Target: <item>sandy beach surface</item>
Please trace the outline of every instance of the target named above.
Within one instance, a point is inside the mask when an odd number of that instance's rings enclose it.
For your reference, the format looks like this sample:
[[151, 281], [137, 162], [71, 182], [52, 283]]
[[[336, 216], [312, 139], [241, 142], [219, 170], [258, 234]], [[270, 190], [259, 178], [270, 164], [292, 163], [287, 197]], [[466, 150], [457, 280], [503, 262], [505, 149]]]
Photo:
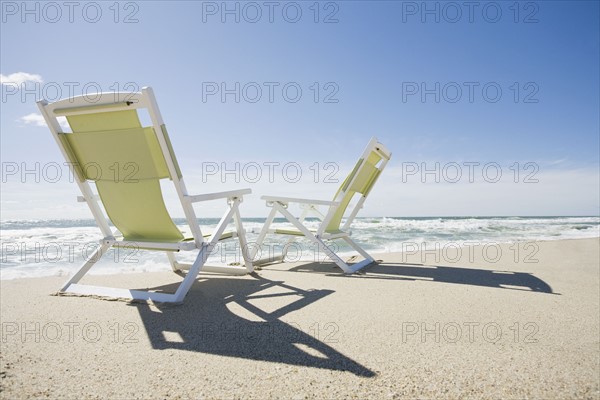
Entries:
[[[170, 306], [52, 295], [66, 278], [62, 277], [1, 281], [1, 312], [2, 334], [0, 359], [1, 395], [3, 399], [45, 398], [160, 399], [195, 398], [328, 398], [481, 398], [596, 399], [600, 397], [600, 306], [600, 239], [583, 239], [468, 248], [442, 248], [439, 252], [379, 254], [380, 264], [369, 267], [361, 275], [345, 276], [330, 263], [283, 263], [266, 266], [252, 275], [242, 277], [200, 276], [182, 305]], [[181, 278], [171, 272], [122, 274], [118, 276], [90, 276], [83, 282], [141, 289], [172, 290]]]

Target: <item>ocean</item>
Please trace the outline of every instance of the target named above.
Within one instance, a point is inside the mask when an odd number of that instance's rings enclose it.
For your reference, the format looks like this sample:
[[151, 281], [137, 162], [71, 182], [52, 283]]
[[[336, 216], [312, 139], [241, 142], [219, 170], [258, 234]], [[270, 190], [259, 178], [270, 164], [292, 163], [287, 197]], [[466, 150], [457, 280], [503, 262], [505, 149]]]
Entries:
[[[435, 248], [454, 248], [482, 244], [491, 244], [600, 237], [600, 217], [387, 217], [357, 218], [352, 227], [352, 238], [371, 253], [403, 252]], [[66, 276], [77, 270], [84, 260], [94, 249], [102, 237], [94, 221], [86, 220], [47, 220], [25, 221], [7, 220], [0, 223], [1, 248], [0, 279], [9, 279], [48, 276]], [[90, 274], [133, 273], [151, 271], [166, 271], [170, 269], [166, 256], [161, 252], [152, 252], [135, 249], [112, 249], [91, 269]], [[287, 246], [289, 261], [305, 260], [309, 261], [326, 259], [309, 241], [302, 239], [297, 242]], [[219, 245], [209, 257], [209, 263], [228, 264], [240, 261], [239, 247], [235, 241], [226, 241]], [[269, 235], [258, 256], [264, 257], [272, 252], [278, 252], [285, 246], [288, 237]], [[248, 218], [243, 220], [249, 242], [253, 243], [259, 230], [265, 218]], [[208, 231], [217, 224], [218, 219], [199, 219], [200, 225]], [[334, 245], [341, 255], [354, 254], [349, 247], [338, 241]], [[192, 262], [196, 252], [181, 252], [178, 258], [184, 262]], [[283, 220], [277, 218], [273, 227], [291, 227]], [[185, 232], [185, 219], [175, 219], [176, 224]], [[309, 228], [317, 228], [317, 220], [307, 220]]]

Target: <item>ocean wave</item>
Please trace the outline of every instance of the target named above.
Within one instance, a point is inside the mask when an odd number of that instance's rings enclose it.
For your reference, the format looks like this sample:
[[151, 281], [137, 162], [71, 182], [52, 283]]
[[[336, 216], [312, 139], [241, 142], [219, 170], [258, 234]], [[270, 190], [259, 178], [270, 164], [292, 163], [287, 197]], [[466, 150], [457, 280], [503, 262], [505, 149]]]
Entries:
[[[588, 238], [600, 237], [600, 216], [584, 217], [433, 217], [423, 218], [369, 217], [356, 219], [352, 226], [353, 238], [370, 252], [392, 252], [403, 251], [407, 242], [419, 244], [431, 242], [460, 244], [470, 242], [508, 242]], [[99, 242], [101, 235], [93, 220], [77, 220], [21, 221], [11, 220], [0, 223], [2, 242], [0, 269], [0, 279], [10, 279], [41, 276], [64, 276], [73, 273]], [[134, 256], [124, 260], [128, 254], [105, 256], [90, 272], [94, 274], [105, 274], [169, 270], [168, 262], [164, 253], [141, 251]], [[250, 243], [258, 236], [250, 231], [262, 228], [264, 218], [243, 219]], [[269, 235], [266, 243], [272, 251], [281, 251], [288, 238]], [[317, 256], [323, 259], [323, 255], [313, 251], [302, 253], [291, 247], [298, 261], [314, 261]], [[200, 219], [202, 227], [209, 231], [217, 225], [219, 219]], [[342, 242], [337, 241], [338, 251], [343, 255], [350, 255], [352, 249]], [[223, 254], [213, 254], [208, 261], [212, 263], [227, 263], [231, 261], [223, 258]], [[276, 219], [273, 228], [290, 228], [292, 224], [282, 219]], [[182, 262], [191, 262], [195, 256], [195, 252], [182, 252]], [[305, 222], [309, 229], [316, 229], [319, 221], [310, 219]], [[176, 224], [183, 230], [188, 230], [184, 219], [177, 219]], [[301, 238], [302, 248], [314, 249], [307, 240]]]

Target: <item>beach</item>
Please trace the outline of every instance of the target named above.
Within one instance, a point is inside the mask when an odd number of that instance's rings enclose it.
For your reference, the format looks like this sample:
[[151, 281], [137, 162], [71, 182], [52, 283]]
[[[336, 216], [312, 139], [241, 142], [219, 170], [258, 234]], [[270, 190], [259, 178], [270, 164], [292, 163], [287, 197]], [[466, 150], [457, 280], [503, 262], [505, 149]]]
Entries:
[[[597, 399], [600, 395], [599, 293], [600, 289], [600, 238], [475, 246], [377, 254], [378, 263], [357, 274], [345, 277], [332, 263], [297, 262], [266, 265], [251, 275], [240, 277], [200, 275], [182, 305], [164, 305], [53, 295], [66, 277], [50, 277], [1, 280], [1, 397], [8, 399], [41, 398], [165, 398], [327, 398], [490, 398]], [[154, 272], [87, 276], [82, 283], [171, 291], [182, 279], [165, 267], [165, 272]]]
[[600, 1], [324, 1], [90, 1], [1, 1], [0, 56], [0, 400], [168, 400], [181, 399], [316, 400], [471, 399], [600, 400]]

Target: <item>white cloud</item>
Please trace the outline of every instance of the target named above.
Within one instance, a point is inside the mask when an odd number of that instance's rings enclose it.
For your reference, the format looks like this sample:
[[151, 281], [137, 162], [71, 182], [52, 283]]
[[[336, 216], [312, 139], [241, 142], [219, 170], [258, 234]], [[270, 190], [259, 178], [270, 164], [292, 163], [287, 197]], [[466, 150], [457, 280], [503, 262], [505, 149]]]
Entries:
[[560, 159], [554, 160], [548, 163], [550, 164], [548, 165], [552, 166], [560, 164], [565, 162], [568, 161], [568, 158], [564, 158]]
[[31, 125], [41, 127], [45, 127], [47, 126], [45, 121], [42, 115], [37, 113], [32, 113], [30, 114], [29, 114], [19, 118], [19, 121], [25, 124], [26, 125]]
[[4, 85], [8, 85], [10, 84], [20, 86], [24, 83], [42, 83], [43, 81], [41, 75], [36, 74], [32, 74], [24, 72], [18, 72], [7, 75], [0, 74], [0, 84]]
[[[21, 117], [17, 120], [25, 125], [40, 127], [48, 127], [42, 115], [38, 113], [31, 113]], [[60, 125], [63, 129], [68, 129], [69, 127], [68, 123], [65, 117], [58, 117], [58, 121]]]

